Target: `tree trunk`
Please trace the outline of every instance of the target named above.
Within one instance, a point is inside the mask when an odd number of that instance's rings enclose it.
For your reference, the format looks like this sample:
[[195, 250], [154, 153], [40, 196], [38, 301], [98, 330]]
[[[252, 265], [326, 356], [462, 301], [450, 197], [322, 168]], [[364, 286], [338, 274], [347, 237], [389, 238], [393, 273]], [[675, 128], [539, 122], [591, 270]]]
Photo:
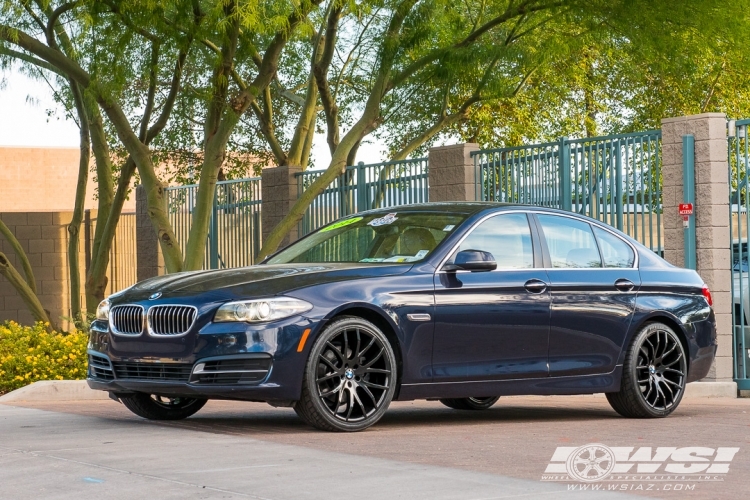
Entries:
[[0, 252], [0, 274], [4, 276], [18, 292], [24, 302], [34, 318], [49, 325], [49, 329], [56, 329], [50, 320], [48, 313], [44, 309], [37, 296], [9, 261], [4, 253]]
[[[80, 149], [79, 166], [74, 209], [72, 219], [67, 229], [69, 238], [68, 245], [68, 258], [70, 281], [71, 315], [74, 320], [81, 320], [81, 291], [79, 258], [80, 234], [80, 229], [83, 218], [90, 159], [90, 140], [89, 125], [80, 88], [75, 82], [69, 81], [80, 123]], [[87, 312], [93, 311], [87, 308]]]
[[185, 252], [183, 264], [183, 270], [198, 270], [202, 268], [205, 256], [206, 239], [208, 235], [219, 171], [223, 163], [226, 143], [218, 145], [213, 141], [209, 141], [205, 150], [205, 156], [200, 175], [199, 184], [188, 241]]

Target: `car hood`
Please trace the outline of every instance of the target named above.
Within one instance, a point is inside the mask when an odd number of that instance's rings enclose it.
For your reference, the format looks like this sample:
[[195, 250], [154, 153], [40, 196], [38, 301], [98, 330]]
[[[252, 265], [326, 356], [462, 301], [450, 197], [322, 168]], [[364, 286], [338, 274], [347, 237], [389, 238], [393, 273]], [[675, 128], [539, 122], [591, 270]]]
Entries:
[[262, 265], [222, 270], [186, 272], [178, 273], [147, 279], [111, 297], [114, 303], [147, 299], [157, 293], [162, 294], [157, 298], [181, 297], [208, 294], [214, 295], [218, 298], [235, 297], [249, 298], [274, 295], [305, 287], [331, 282], [400, 274], [409, 270], [411, 265], [397, 264], [393, 265], [353, 264], [294, 264]]

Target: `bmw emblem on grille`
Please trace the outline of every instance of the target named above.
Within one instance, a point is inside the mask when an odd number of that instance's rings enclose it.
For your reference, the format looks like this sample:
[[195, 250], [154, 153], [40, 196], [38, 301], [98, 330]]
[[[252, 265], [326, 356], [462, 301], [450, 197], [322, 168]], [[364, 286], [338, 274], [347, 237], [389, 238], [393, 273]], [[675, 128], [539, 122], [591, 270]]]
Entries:
[[162, 295], [162, 293], [160, 292], [156, 292], [149, 296], [149, 300], [155, 300], [161, 297]]

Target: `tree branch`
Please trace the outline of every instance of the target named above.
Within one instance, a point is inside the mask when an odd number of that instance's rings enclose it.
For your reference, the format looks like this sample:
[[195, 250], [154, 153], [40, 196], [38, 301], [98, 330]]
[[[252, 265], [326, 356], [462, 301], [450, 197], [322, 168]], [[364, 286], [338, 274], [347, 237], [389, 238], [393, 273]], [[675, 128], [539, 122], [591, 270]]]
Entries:
[[35, 279], [32, 268], [25, 252], [20, 244], [13, 234], [4, 222], [0, 219], [0, 234], [3, 235], [10, 245], [21, 264], [26, 278], [26, 282], [30, 290], [35, 294], [37, 293], [37, 287], [36, 289]]

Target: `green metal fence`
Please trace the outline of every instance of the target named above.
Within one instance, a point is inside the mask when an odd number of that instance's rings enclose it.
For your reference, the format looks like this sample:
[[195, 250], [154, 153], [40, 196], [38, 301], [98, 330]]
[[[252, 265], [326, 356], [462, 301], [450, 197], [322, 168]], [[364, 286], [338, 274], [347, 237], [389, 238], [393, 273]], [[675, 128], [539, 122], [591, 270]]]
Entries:
[[732, 294], [734, 335], [733, 350], [735, 379], [740, 390], [750, 390], [750, 370], [748, 366], [750, 358], [750, 281], [748, 259], [748, 228], [750, 224], [750, 182], [748, 178], [750, 171], [750, 145], [748, 139], [748, 132], [750, 128], [750, 120], [738, 120], [729, 127], [728, 139], [730, 198], [730, 231], [732, 274]]
[[[261, 245], [261, 197], [260, 178], [244, 179], [218, 182], [216, 186], [208, 237], [206, 243], [206, 255], [204, 263], [204, 269], [234, 268], [252, 265]], [[178, 242], [185, 253], [197, 197], [198, 185], [167, 187], [168, 214]]]
[[585, 214], [618, 228], [658, 253], [663, 253], [663, 239], [661, 177], [661, 132], [657, 130], [644, 132], [579, 139], [562, 138], [556, 142], [472, 152], [476, 171], [475, 183], [477, 200], [522, 203], [559, 208]]
[[[304, 235], [343, 216], [370, 209], [397, 206], [407, 204], [428, 202], [429, 198], [428, 189], [428, 169], [427, 158], [368, 164], [360, 163], [355, 166], [351, 166], [317, 197], [306, 211], [300, 224], [300, 234]], [[296, 174], [299, 194], [309, 187], [323, 172], [314, 170]]]

